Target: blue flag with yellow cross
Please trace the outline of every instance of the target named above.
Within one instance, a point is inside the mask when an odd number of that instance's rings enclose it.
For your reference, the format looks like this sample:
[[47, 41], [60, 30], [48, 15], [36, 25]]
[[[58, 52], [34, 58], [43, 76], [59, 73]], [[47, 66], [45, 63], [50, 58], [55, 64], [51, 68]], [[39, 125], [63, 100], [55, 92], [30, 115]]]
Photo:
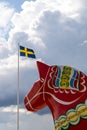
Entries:
[[20, 56], [23, 56], [31, 58], [36, 58], [35, 54], [33, 50], [22, 46], [20, 46]]

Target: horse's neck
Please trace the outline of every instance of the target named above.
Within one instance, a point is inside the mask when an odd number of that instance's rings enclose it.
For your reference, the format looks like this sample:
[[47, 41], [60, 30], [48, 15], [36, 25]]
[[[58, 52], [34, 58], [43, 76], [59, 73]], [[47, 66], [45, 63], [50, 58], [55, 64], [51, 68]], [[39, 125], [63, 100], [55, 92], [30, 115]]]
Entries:
[[80, 103], [79, 101], [79, 104], [75, 103], [77, 104], [72, 105], [66, 109], [66, 106], [56, 104], [58, 105], [55, 106], [51, 108], [53, 109], [51, 109], [54, 121], [55, 130], [77, 130], [82, 129], [80, 130], [84, 129], [85, 130], [85, 126], [87, 125], [87, 109], [86, 100], [85, 98], [85, 102], [82, 103], [82, 98]]

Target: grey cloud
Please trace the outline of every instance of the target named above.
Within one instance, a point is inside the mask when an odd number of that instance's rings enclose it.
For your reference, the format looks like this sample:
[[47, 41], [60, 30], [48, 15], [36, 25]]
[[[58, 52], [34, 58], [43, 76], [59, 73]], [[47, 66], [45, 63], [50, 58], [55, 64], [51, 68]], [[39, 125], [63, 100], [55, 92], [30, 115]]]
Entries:
[[28, 34], [24, 32], [17, 32], [13, 34], [9, 40], [8, 38], [8, 42], [10, 45], [11, 51], [14, 53], [18, 51], [18, 43], [22, 45], [26, 45], [29, 44], [28, 38]]
[[8, 57], [9, 51], [8, 46], [5, 42], [3, 46], [1, 43], [0, 48], [0, 59], [3, 59]]
[[[0, 106], [7, 106], [17, 104], [17, 93], [18, 87], [17, 80], [18, 82], [17, 68], [11, 70], [10, 68], [7, 73], [8, 74], [2, 75], [0, 75], [0, 94], [1, 92], [0, 97]], [[35, 81], [36, 81], [38, 77], [37, 78], [38, 73], [37, 75], [37, 70], [33, 70], [32, 68], [31, 71], [28, 67], [28, 69], [24, 68], [23, 70], [20, 66], [20, 82], [19, 80], [20, 84], [20, 104], [24, 103], [23, 102], [24, 97], [29, 90], [32, 86], [34, 82]]]
[[[33, 26], [33, 28], [36, 33], [37, 37], [40, 37], [43, 42], [46, 46], [46, 47], [48, 49], [44, 50], [46, 54], [45, 56], [43, 52], [42, 55], [42, 59], [43, 57], [48, 64], [48, 60], [52, 65], [53, 63], [58, 64], [62, 64], [71, 65], [76, 68], [79, 66], [79, 68], [85, 64], [87, 64], [84, 59], [86, 52], [85, 50], [83, 55], [83, 53], [81, 53], [84, 49], [80, 47], [80, 45], [84, 38], [85, 40], [86, 38], [86, 28], [85, 30], [86, 24], [83, 22], [81, 23], [76, 20], [69, 18], [67, 18], [57, 11], [52, 12], [50, 11], [45, 11], [42, 16], [41, 16], [36, 24], [35, 29]], [[85, 21], [86, 21], [86, 19], [82, 19]], [[78, 65], [79, 63], [80, 65], [80, 66]], [[73, 56], [73, 60], [72, 58]], [[78, 60], [79, 59], [81, 60]]]

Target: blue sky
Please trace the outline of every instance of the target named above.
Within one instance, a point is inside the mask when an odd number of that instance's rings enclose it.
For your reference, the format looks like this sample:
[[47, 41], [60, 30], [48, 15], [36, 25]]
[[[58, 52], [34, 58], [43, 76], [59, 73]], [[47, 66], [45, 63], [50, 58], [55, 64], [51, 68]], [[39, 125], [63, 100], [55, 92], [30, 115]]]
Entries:
[[14, 10], [20, 11], [21, 9], [21, 4], [26, 0], [0, 0], [0, 2], [8, 2], [10, 5], [11, 6], [14, 8], [16, 9]]
[[[24, 46], [34, 49], [37, 59], [50, 65], [56, 64], [57, 65], [69, 65], [82, 71], [87, 74], [87, 17], [87, 0], [56, 0], [52, 1], [48, 0], [38, 0], [34, 1], [24, 0], [5, 0], [7, 1], [0, 0], [0, 129], [7, 130], [16, 130], [17, 126], [16, 121], [17, 115], [16, 111], [17, 111], [16, 105], [17, 101], [17, 73], [18, 43]], [[27, 112], [24, 107], [23, 100], [24, 96], [31, 87], [34, 82], [39, 78], [37, 70], [36, 62], [31, 59], [24, 59], [20, 57], [20, 130], [28, 129], [32, 130], [36, 129], [41, 130], [52, 130], [54, 129], [52, 116], [48, 108], [43, 109], [36, 113]]]

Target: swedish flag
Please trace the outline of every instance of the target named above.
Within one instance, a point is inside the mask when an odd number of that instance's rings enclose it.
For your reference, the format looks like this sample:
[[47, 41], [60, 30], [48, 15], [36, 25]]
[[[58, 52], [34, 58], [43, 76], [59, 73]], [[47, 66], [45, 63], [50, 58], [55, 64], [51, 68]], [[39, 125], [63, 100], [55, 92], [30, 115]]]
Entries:
[[31, 58], [36, 58], [36, 57], [33, 50], [22, 46], [20, 46], [20, 56], [23, 56]]

